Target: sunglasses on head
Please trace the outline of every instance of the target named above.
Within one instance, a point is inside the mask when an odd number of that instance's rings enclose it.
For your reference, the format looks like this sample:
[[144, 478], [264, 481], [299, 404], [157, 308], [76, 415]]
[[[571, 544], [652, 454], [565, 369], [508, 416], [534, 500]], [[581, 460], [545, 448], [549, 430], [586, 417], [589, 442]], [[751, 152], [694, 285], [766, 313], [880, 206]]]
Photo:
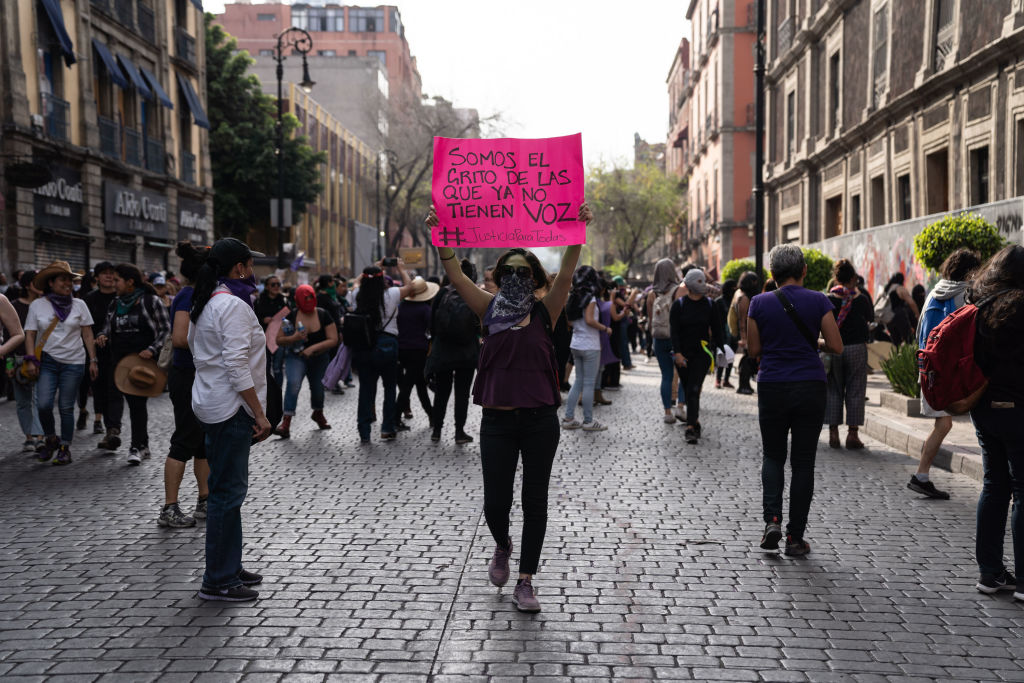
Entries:
[[518, 266], [518, 267], [506, 264], [504, 264], [495, 269], [494, 274], [495, 281], [498, 281], [507, 275], [515, 274], [524, 279], [532, 279], [533, 275], [533, 269], [529, 266]]

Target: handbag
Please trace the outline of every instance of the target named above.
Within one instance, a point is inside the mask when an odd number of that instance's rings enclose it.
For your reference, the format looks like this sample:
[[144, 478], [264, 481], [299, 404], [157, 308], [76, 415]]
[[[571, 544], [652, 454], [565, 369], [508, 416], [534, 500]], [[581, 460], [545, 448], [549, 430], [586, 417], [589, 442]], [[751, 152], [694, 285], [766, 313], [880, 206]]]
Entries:
[[166, 371], [170, 369], [173, 359], [173, 350], [172, 336], [169, 332], [157, 358], [157, 366], [161, 369]]
[[321, 382], [324, 387], [328, 389], [333, 389], [343, 377], [347, 377], [351, 369], [351, 352], [349, 347], [343, 345], [337, 352], [325, 371]]
[[[34, 367], [38, 367], [38, 363], [27, 362], [23, 356], [16, 371], [16, 380], [21, 384], [26, 385], [34, 383], [38, 378], [38, 372], [32, 375], [27, 372], [27, 365], [31, 363]], [[33, 351], [37, 362], [41, 360], [43, 349], [47, 340], [54, 330], [59, 321], [58, 316], [54, 317], [37, 341]]]

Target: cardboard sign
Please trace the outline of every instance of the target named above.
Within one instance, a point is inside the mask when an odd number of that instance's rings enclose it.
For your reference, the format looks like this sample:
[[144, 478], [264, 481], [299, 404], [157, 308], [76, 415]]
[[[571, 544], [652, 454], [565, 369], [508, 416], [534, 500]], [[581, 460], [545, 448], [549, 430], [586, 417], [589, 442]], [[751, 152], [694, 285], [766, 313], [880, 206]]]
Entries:
[[424, 249], [420, 247], [399, 248], [399, 255], [407, 266], [415, 266], [424, 264]]
[[439, 223], [432, 231], [432, 244], [436, 246], [490, 248], [560, 246], [586, 243], [586, 224], [577, 220], [578, 210], [584, 199], [584, 181], [581, 134], [562, 137], [537, 139], [459, 139], [435, 137], [432, 196]]

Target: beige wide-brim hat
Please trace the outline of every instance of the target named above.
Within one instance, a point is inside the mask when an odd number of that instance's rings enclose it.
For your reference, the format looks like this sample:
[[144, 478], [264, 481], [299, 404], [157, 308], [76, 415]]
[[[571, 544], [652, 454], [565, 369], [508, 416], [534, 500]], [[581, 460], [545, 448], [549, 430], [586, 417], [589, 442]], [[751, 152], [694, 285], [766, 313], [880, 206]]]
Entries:
[[438, 284], [424, 280], [421, 276], [417, 276], [410, 283], [415, 294], [405, 297], [405, 301], [416, 302], [425, 302], [431, 300], [438, 292], [440, 288]]
[[32, 281], [33, 287], [39, 290], [44, 290], [46, 283], [54, 277], [61, 274], [65, 274], [73, 279], [82, 277], [83, 273], [78, 273], [73, 271], [69, 263], [65, 261], [55, 261], [38, 272]]
[[167, 381], [167, 373], [159, 367], [154, 359], [144, 359], [136, 354], [130, 354], [122, 359], [115, 368], [115, 383], [118, 390], [125, 394], [130, 395], [152, 397], [158, 396], [162, 393]]

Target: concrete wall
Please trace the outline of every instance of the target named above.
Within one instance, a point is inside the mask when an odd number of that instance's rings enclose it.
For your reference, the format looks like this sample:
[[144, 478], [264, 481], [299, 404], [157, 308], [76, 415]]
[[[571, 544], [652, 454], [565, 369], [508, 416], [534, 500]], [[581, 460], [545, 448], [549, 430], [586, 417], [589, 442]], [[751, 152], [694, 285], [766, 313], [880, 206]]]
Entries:
[[[865, 280], [868, 288], [876, 298], [893, 274], [901, 271], [905, 276], [908, 289], [919, 283], [930, 289], [938, 277], [936, 273], [928, 272], [913, 256], [913, 239], [926, 226], [940, 218], [945, 214], [937, 214], [838, 236], [827, 240], [806, 245], [820, 250], [834, 259], [849, 258]], [[966, 209], [968, 213], [976, 213], [998, 226], [1002, 235], [1011, 243], [1024, 244], [1024, 196]]]

